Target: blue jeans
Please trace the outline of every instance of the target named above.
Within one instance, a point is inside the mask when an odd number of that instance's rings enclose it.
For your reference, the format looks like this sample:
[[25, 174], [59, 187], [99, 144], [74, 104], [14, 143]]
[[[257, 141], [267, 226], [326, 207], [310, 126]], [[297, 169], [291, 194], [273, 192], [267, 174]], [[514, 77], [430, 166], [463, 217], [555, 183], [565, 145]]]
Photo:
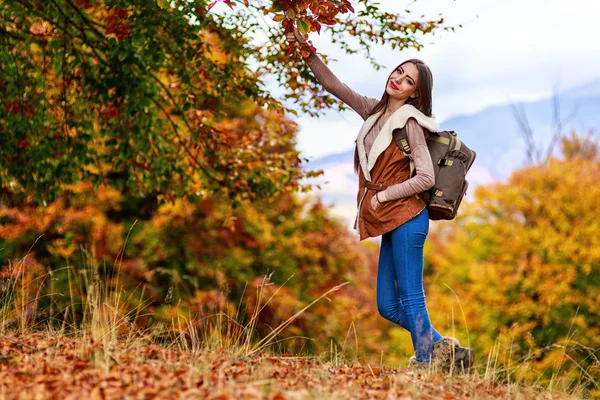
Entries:
[[423, 284], [424, 243], [429, 230], [429, 216], [426, 208], [416, 216], [393, 230], [382, 235], [377, 280], [377, 302], [378, 310], [382, 317], [399, 325], [410, 332], [417, 361], [424, 362], [430, 361], [433, 343], [443, 338], [437, 330], [431, 326], [430, 320], [426, 306]]

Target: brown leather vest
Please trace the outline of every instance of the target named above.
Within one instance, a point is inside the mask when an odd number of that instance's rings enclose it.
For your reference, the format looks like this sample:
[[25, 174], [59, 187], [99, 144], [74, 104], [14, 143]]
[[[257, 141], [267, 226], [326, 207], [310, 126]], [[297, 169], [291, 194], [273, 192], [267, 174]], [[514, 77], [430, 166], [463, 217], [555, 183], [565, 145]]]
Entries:
[[430, 131], [438, 131], [439, 126], [434, 116], [428, 117], [412, 105], [406, 104], [398, 109], [390, 116], [376, 136], [375, 140], [367, 154], [363, 139], [384, 111], [380, 111], [368, 117], [361, 128], [357, 140], [357, 149], [360, 161], [359, 184], [359, 189], [357, 197], [357, 215], [354, 226], [359, 232], [360, 240], [381, 235], [398, 227], [415, 216], [425, 208], [426, 204], [418, 195], [387, 201], [377, 210], [371, 209], [371, 199], [378, 191], [383, 190], [388, 186], [403, 182], [409, 178], [410, 172], [410, 159], [401, 151], [393, 140], [393, 130], [403, 128], [410, 117], [414, 117], [420, 125]]
[[[357, 198], [358, 211], [354, 226], [354, 230], [358, 228], [360, 241], [372, 237], [376, 237], [394, 229], [412, 218], [425, 208], [426, 204], [418, 195], [387, 201], [378, 210], [373, 210], [371, 206], [371, 199], [379, 189], [365, 187], [368, 183], [365, 178], [361, 167], [359, 171], [359, 188]], [[410, 159], [397, 147], [396, 143], [392, 141], [385, 151], [379, 155], [371, 171], [371, 182], [368, 186], [374, 186], [379, 183], [387, 186], [403, 182], [409, 178], [410, 168]]]

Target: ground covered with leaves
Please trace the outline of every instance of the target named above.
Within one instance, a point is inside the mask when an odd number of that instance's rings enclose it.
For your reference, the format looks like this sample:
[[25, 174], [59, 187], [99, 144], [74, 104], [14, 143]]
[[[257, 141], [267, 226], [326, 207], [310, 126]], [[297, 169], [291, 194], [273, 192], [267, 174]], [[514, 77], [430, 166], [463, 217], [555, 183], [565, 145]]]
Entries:
[[148, 399], [161, 398], [208, 399], [267, 399], [271, 400], [298, 399], [530, 399], [567, 398], [525, 387], [506, 386], [471, 375], [451, 376], [434, 373], [419, 375], [406, 368], [393, 368], [368, 364], [321, 362], [316, 357], [275, 356], [265, 352], [248, 357], [238, 356], [228, 349], [205, 350], [184, 349], [176, 345], [142, 344], [138, 341], [119, 341], [104, 345], [90, 338], [74, 338], [60, 334], [34, 333], [21, 336], [5, 335], [0, 337], [0, 399], [102, 399], [123, 398]]

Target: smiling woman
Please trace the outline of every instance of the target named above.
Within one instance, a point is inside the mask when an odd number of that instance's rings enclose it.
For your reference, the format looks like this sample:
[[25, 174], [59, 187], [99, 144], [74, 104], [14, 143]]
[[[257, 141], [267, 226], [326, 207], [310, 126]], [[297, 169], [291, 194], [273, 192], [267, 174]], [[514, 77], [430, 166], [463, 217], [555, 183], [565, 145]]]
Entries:
[[[423, 282], [423, 246], [429, 230], [429, 218], [426, 204], [419, 194], [433, 187], [434, 183], [433, 163], [425, 140], [426, 131], [437, 131], [439, 127], [432, 113], [432, 73], [425, 63], [418, 59], [407, 60], [394, 69], [386, 81], [384, 93], [380, 100], [360, 95], [339, 80], [315, 53], [311, 52], [304, 58], [326, 90], [347, 104], [365, 120], [356, 140], [355, 157], [355, 171], [359, 176], [359, 185], [357, 198], [357, 215], [354, 227], [359, 233], [360, 240], [382, 235], [377, 280], [377, 304], [379, 312], [383, 317], [408, 330], [411, 334], [415, 355], [409, 362], [409, 366], [419, 371], [432, 365], [435, 369], [448, 370], [457, 364], [466, 369], [472, 366], [474, 358], [474, 350], [460, 346], [456, 338], [444, 337], [431, 325], [425, 301]], [[398, 147], [392, 139], [392, 131], [405, 128], [416, 174], [411, 176], [411, 160]], [[297, 41], [304, 45], [306, 39], [295, 29], [286, 36], [291, 45]]]

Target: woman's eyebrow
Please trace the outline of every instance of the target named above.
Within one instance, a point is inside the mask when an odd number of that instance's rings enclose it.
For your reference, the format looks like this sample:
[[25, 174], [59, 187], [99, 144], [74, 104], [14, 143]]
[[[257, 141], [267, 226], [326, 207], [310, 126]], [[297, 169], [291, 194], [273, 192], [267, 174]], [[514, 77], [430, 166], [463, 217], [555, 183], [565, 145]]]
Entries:
[[[411, 79], [414, 83], [414, 79], [409, 75], [406, 75]], [[402, 67], [397, 68], [400, 69], [402, 72], [403, 74], [404, 71]]]

